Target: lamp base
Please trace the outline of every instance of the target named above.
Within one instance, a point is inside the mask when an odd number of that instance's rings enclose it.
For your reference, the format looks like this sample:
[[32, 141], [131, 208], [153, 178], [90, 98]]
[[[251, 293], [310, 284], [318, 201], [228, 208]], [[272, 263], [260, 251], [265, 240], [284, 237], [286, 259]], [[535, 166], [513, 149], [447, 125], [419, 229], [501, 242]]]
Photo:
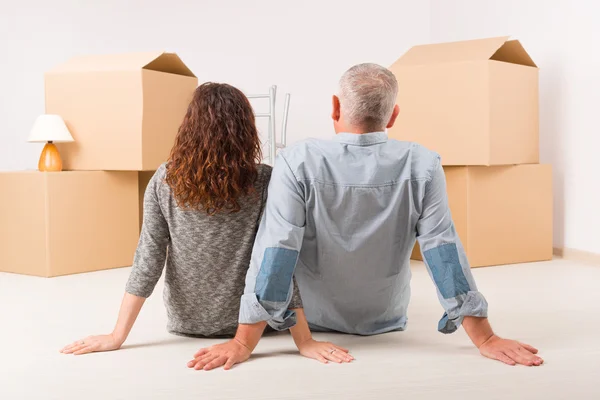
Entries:
[[62, 160], [59, 153], [58, 149], [52, 142], [48, 142], [44, 147], [41, 154], [38, 164], [38, 170], [45, 172], [58, 172], [62, 171]]

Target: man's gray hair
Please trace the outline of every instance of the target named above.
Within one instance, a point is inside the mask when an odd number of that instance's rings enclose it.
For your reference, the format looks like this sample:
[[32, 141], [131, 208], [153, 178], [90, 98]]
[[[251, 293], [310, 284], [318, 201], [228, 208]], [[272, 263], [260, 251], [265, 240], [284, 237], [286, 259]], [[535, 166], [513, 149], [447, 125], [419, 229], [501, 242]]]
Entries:
[[352, 67], [344, 73], [339, 82], [339, 96], [342, 115], [347, 122], [353, 126], [369, 131], [382, 130], [386, 127], [393, 112], [398, 92], [398, 83], [391, 71], [379, 65], [371, 63], [363, 63]]

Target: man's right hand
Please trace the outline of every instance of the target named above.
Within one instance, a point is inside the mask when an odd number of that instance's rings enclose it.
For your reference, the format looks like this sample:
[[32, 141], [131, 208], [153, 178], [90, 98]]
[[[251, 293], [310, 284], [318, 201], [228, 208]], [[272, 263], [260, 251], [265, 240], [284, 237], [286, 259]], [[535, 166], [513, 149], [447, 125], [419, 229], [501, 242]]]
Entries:
[[348, 363], [353, 361], [354, 357], [348, 354], [349, 350], [331, 343], [316, 341], [311, 338], [297, 345], [301, 355], [305, 357], [315, 359], [325, 364], [330, 361], [338, 363]]
[[542, 365], [544, 361], [541, 357], [537, 356], [538, 350], [532, 346], [512, 340], [503, 339], [493, 335], [479, 347], [480, 353], [484, 356], [488, 358], [497, 360], [512, 366], [519, 364], [527, 366], [538, 366]]

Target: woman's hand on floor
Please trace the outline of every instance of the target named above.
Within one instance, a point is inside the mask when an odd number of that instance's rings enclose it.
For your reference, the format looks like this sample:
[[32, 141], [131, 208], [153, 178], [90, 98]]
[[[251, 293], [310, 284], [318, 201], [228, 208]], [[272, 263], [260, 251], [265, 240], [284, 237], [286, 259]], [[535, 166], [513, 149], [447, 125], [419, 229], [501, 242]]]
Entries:
[[514, 365], [519, 364], [529, 366], [539, 366], [544, 363], [543, 359], [536, 355], [539, 351], [530, 345], [511, 340], [499, 338], [500, 337], [494, 335], [481, 345], [479, 349], [481, 354], [486, 357], [497, 360], [509, 365]]
[[117, 339], [113, 334], [106, 335], [90, 336], [82, 340], [77, 341], [65, 347], [59, 351], [64, 354], [69, 354], [80, 355], [95, 352], [100, 352], [117, 350], [121, 347], [123, 342]]
[[330, 361], [338, 363], [348, 363], [353, 361], [354, 357], [348, 354], [349, 350], [331, 343], [316, 341], [311, 338], [302, 343], [297, 346], [300, 353], [305, 357], [314, 359], [326, 364]]
[[246, 361], [250, 358], [251, 350], [239, 341], [235, 339], [233, 339], [228, 342], [201, 349], [194, 355], [194, 359], [188, 362], [187, 366], [196, 370], [203, 370], [207, 371], [224, 366], [224, 370], [228, 370], [235, 365]]

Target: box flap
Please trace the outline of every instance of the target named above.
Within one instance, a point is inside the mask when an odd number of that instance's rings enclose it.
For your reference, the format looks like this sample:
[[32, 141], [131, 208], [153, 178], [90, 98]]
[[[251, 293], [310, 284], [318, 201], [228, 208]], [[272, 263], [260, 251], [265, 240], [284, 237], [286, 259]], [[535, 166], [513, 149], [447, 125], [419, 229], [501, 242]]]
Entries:
[[410, 49], [399, 59], [393, 65], [418, 65], [477, 60], [488, 60], [502, 47], [509, 37], [504, 36], [500, 37], [454, 42], [441, 43], [415, 46]]
[[182, 75], [195, 77], [193, 73], [183, 63], [176, 54], [172, 53], [154, 52], [141, 52], [139, 53], [128, 53], [108, 55], [90, 55], [74, 57], [52, 69], [47, 73], [91, 72], [114, 71], [119, 71], [143, 69], [148, 69]]
[[513, 40], [505, 42], [492, 56], [491, 59], [493, 60], [505, 62], [522, 65], [526, 66], [537, 67], [529, 55], [518, 40]]
[[157, 71], [192, 77], [196, 77], [193, 73], [183, 62], [176, 53], [163, 53], [157, 57], [143, 67], [144, 69]]

